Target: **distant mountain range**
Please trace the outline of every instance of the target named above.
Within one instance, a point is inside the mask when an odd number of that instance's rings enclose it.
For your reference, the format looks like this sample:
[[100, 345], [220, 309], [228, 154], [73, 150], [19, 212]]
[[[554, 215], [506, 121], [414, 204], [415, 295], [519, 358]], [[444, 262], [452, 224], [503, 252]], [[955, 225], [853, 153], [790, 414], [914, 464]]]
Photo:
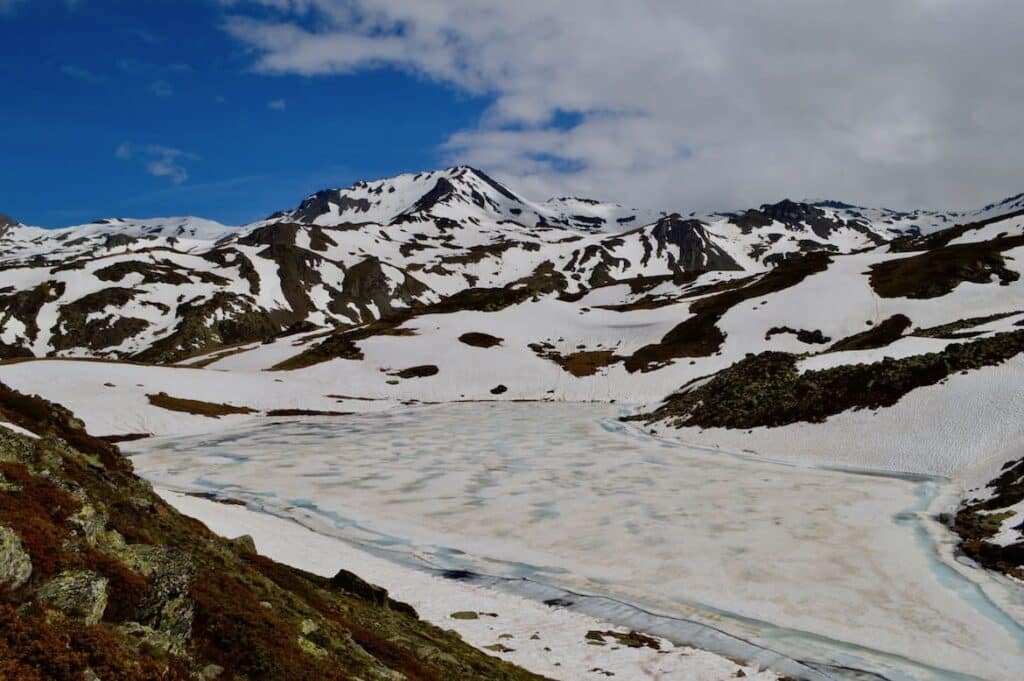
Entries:
[[267, 340], [287, 331], [346, 329], [483, 290], [533, 288], [541, 295], [578, 296], [622, 282], [677, 282], [669, 296], [683, 294], [682, 286], [709, 272], [760, 274], [796, 256], [812, 253], [844, 254], [873, 249], [885, 251], [893, 240], [932, 233], [955, 224], [983, 221], [1024, 209], [1024, 194], [966, 213], [869, 209], [833, 201], [777, 203], [734, 212], [702, 215], [658, 212], [569, 197], [532, 202], [477, 169], [463, 166], [435, 172], [407, 175], [318, 192], [295, 208], [243, 227], [229, 227], [201, 218], [109, 219], [62, 229], [31, 228], [6, 217], [0, 221], [0, 348], [5, 356], [85, 355], [169, 362], [239, 343]]

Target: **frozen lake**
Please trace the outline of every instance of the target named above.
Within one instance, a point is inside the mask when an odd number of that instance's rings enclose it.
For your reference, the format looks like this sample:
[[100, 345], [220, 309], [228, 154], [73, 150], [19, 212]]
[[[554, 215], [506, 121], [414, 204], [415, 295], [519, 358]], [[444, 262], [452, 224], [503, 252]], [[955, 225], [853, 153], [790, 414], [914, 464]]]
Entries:
[[609, 619], [727, 652], [731, 641], [749, 642], [767, 661], [777, 656], [798, 660], [835, 677], [838, 666], [867, 670], [891, 679], [1019, 679], [1024, 657], [1024, 589], [952, 559], [952, 536], [928, 517], [950, 503], [952, 487], [937, 479], [787, 465], [669, 443], [622, 425], [615, 405], [478, 403], [411, 408], [390, 413], [314, 419], [271, 419], [243, 429], [187, 438], [144, 440], [124, 445], [139, 474], [165, 488], [239, 498], [398, 560], [428, 569], [457, 570], [494, 577], [506, 588], [537, 596], [546, 584], [570, 593], [600, 595], [586, 606]]

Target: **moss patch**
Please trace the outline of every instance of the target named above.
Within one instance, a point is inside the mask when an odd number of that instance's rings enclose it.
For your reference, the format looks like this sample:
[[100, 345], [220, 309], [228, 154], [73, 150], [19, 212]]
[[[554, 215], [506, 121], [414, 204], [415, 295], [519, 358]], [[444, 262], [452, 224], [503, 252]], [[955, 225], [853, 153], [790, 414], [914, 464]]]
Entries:
[[148, 401], [151, 405], [172, 411], [217, 418], [228, 415], [255, 413], [256, 410], [246, 407], [218, 403], [214, 403], [191, 399], [174, 397], [162, 392], [155, 394], [147, 394]]

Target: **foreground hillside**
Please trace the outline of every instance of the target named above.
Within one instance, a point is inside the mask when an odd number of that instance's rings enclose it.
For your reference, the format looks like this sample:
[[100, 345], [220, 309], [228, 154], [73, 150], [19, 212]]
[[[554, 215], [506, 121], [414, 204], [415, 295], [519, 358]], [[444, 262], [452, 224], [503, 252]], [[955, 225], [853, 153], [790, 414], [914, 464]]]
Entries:
[[225, 540], [170, 507], [136, 476], [114, 447], [93, 437], [63, 408], [0, 386], [0, 415], [13, 424], [0, 429], [0, 678], [24, 680], [211, 679], [528, 679], [539, 678], [470, 647], [456, 635], [420, 621], [411, 607], [388, 598], [386, 592], [343, 570], [331, 580], [287, 567], [257, 554], [250, 539]]

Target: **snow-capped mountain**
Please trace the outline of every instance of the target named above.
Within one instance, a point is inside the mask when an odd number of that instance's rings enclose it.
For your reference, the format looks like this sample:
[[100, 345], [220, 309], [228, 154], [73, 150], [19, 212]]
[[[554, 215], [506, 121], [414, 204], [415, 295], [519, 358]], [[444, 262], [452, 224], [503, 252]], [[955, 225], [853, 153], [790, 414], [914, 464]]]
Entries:
[[[605, 305], [636, 305], [635, 291], [660, 304], [686, 298], [690, 287], [763, 274], [796, 257], [817, 252], [837, 255], [866, 251], [885, 253], [893, 239], [930, 233], [952, 221], [977, 221], [1021, 209], [1021, 195], [970, 213], [899, 212], [860, 208], [836, 202], [800, 203], [786, 200], [752, 209], [694, 217], [623, 208], [615, 204], [566, 197], [537, 202], [527, 199], [480, 171], [464, 166], [440, 171], [406, 175], [315, 193], [296, 207], [247, 226], [232, 227], [193, 217], [142, 220], [112, 219], [54, 230], [29, 227], [6, 218], [0, 227], [0, 341], [6, 355], [85, 355], [167, 362], [239, 343], [267, 340], [287, 331], [346, 329], [373, 322], [500, 290], [513, 297], [601, 299]], [[605, 291], [628, 282], [634, 293], [612, 300]]]
[[269, 218], [268, 222], [284, 221], [325, 226], [366, 223], [386, 225], [437, 221], [471, 225], [506, 224], [538, 229], [569, 228], [583, 232], [622, 229], [629, 225], [650, 223], [660, 215], [653, 211], [630, 210], [619, 205], [569, 197], [558, 198], [538, 203], [526, 199], [479, 170], [464, 166], [439, 171], [404, 175], [371, 182], [359, 182], [349, 188], [325, 190], [307, 197], [295, 210], [280, 212]]

